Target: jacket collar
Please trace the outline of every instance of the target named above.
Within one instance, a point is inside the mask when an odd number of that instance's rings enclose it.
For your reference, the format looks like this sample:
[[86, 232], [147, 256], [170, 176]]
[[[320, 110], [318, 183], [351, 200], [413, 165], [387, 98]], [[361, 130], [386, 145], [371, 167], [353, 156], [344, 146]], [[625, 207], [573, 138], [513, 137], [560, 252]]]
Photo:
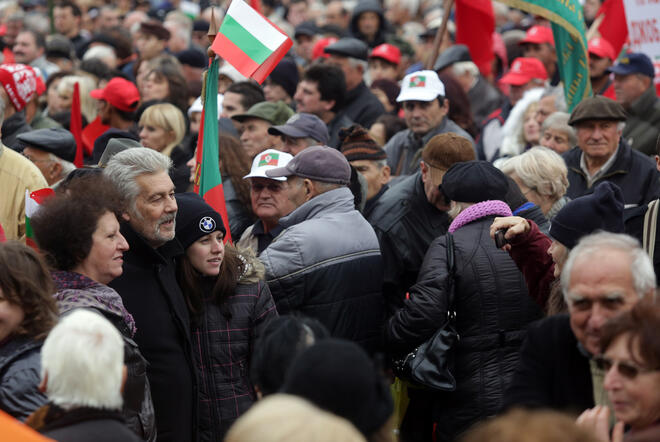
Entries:
[[43, 343], [42, 341], [29, 338], [25, 336], [15, 336], [8, 341], [1, 347], [0, 356], [0, 372], [2, 372], [5, 366], [27, 351], [40, 347]]
[[326, 213], [343, 213], [355, 210], [354, 201], [354, 197], [348, 187], [342, 187], [324, 193], [314, 197], [297, 208], [287, 216], [280, 219], [280, 223], [285, 229], [309, 219], [314, 218]]
[[632, 115], [643, 116], [651, 110], [657, 99], [657, 95], [656, 93], [655, 86], [652, 82], [648, 89], [640, 95], [637, 99], [633, 101], [629, 110]]
[[167, 264], [169, 260], [183, 254], [184, 250], [179, 241], [175, 238], [157, 249], [152, 248], [141, 235], [136, 232], [128, 222], [124, 222], [120, 229], [122, 234], [130, 245], [130, 249], [126, 256], [130, 258], [131, 254], [138, 256], [143, 260], [154, 262], [161, 264]]
[[367, 88], [363, 80], [362, 82], [357, 85], [356, 87], [349, 91], [347, 91], [345, 99], [345, 103], [350, 103], [360, 96]]

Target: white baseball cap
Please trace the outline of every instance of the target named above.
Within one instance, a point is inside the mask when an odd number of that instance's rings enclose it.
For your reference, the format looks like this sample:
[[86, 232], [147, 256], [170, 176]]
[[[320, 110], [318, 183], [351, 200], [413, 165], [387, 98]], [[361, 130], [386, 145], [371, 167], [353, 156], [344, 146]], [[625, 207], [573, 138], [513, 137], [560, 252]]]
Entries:
[[401, 87], [401, 91], [396, 100], [397, 102], [412, 101], [430, 101], [434, 100], [439, 96], [445, 96], [445, 90], [444, 85], [435, 71], [429, 70], [422, 70], [406, 75], [402, 81]]
[[253, 161], [251, 170], [249, 174], [243, 177], [244, 179], [256, 177], [266, 178], [281, 181], [286, 181], [287, 177], [270, 177], [266, 175], [265, 171], [272, 169], [286, 166], [294, 157], [288, 153], [283, 152], [273, 149], [269, 149], [257, 154]]

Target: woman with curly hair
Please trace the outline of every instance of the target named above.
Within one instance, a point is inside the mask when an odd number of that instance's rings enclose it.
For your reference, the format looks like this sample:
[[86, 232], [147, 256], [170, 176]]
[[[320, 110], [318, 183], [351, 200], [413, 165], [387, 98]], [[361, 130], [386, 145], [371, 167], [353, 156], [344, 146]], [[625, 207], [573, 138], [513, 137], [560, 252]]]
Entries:
[[224, 244], [225, 229], [220, 215], [195, 193], [176, 194], [178, 209], [176, 220], [176, 235], [186, 252], [177, 260], [177, 279], [186, 299], [191, 314], [192, 334], [195, 361], [200, 375], [198, 399], [199, 423], [198, 429], [200, 441], [210, 441], [223, 440], [225, 433], [236, 419], [249, 408], [257, 396], [249, 377], [251, 356], [256, 338], [263, 333], [263, 329], [269, 320], [277, 316], [275, 305], [267, 284], [263, 281], [264, 267], [254, 255]]
[[0, 282], [0, 409], [16, 418], [23, 420], [35, 410], [47, 402], [47, 398], [38, 390], [41, 375], [40, 354], [42, 344], [49, 331], [57, 323], [57, 308], [53, 299], [54, 285], [47, 268], [41, 257], [32, 249], [16, 241], [0, 243]]
[[56, 287], [55, 299], [61, 315], [82, 308], [97, 312], [110, 321], [121, 332], [125, 345], [125, 364], [127, 368], [127, 377], [124, 389], [124, 403], [122, 412], [128, 426], [144, 440], [155, 440], [155, 418], [149, 385], [146, 374], [146, 362], [133, 339], [137, 329], [133, 317], [126, 309], [119, 294], [106, 284], [123, 274], [123, 254], [128, 248], [128, 243], [119, 231], [119, 221], [124, 210], [123, 200], [112, 184], [102, 174], [86, 174], [72, 180], [54, 197], [46, 201], [30, 222], [39, 247], [46, 255]]

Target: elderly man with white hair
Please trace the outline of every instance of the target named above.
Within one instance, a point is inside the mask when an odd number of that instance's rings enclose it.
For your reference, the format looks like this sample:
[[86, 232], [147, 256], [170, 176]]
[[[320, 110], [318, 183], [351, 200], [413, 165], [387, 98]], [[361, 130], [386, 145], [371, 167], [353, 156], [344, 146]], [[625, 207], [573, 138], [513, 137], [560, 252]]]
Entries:
[[580, 412], [595, 405], [604, 403], [603, 372], [592, 363], [591, 357], [599, 352], [601, 330], [606, 321], [621, 312], [628, 310], [640, 300], [655, 295], [656, 281], [652, 263], [635, 238], [622, 234], [600, 232], [584, 237], [571, 251], [561, 274], [561, 286], [568, 309], [568, 315], [555, 315], [542, 320], [530, 329], [521, 351], [521, 358], [512, 382], [505, 396], [505, 405], [550, 408], [565, 411], [570, 410]]
[[124, 362], [124, 342], [118, 330], [100, 314], [81, 309], [63, 317], [46, 338], [41, 353], [41, 365], [42, 381], [39, 389], [48, 397], [49, 403], [37, 411], [28, 420], [28, 424], [53, 440], [92, 440], [98, 442], [127, 441], [141, 441], [124, 423], [121, 411], [123, 401], [122, 393], [127, 374]]
[[195, 441], [196, 415], [196, 370], [192, 356], [189, 313], [184, 297], [177, 283], [174, 258], [184, 253], [180, 243], [174, 239], [177, 205], [174, 196], [174, 185], [168, 173], [173, 163], [167, 156], [148, 148], [136, 147], [121, 152], [112, 157], [103, 172], [127, 199], [128, 221], [120, 228], [131, 249], [124, 254], [123, 274], [108, 284], [119, 293], [127, 310], [133, 315], [137, 326], [137, 331], [134, 338], [148, 362], [147, 374], [151, 387], [159, 441]]

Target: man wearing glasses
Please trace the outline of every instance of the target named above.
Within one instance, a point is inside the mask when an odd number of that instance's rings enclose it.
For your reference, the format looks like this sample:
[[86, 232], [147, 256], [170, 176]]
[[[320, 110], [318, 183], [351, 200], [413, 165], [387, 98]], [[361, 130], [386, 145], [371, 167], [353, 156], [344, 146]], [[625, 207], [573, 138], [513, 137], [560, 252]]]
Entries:
[[467, 138], [474, 145], [474, 141], [471, 136], [447, 116], [449, 109], [450, 102], [445, 96], [445, 87], [435, 71], [423, 70], [405, 76], [402, 82], [400, 93], [396, 101], [401, 103], [404, 110], [404, 117], [408, 128], [398, 133], [384, 146], [388, 159], [388, 163], [393, 175], [409, 175], [415, 173], [419, 168], [421, 148], [434, 136], [443, 133], [452, 132]]
[[607, 403], [603, 385], [605, 370], [591, 358], [600, 354], [600, 341], [602, 329], [607, 320], [631, 308], [641, 299], [653, 296], [656, 286], [652, 262], [633, 237], [622, 234], [600, 232], [583, 237], [576, 247], [572, 249], [561, 274], [561, 286], [568, 309], [568, 315], [551, 316], [531, 327], [521, 350], [521, 358], [504, 401], [506, 406], [538, 407], [580, 412], [588, 408]]

